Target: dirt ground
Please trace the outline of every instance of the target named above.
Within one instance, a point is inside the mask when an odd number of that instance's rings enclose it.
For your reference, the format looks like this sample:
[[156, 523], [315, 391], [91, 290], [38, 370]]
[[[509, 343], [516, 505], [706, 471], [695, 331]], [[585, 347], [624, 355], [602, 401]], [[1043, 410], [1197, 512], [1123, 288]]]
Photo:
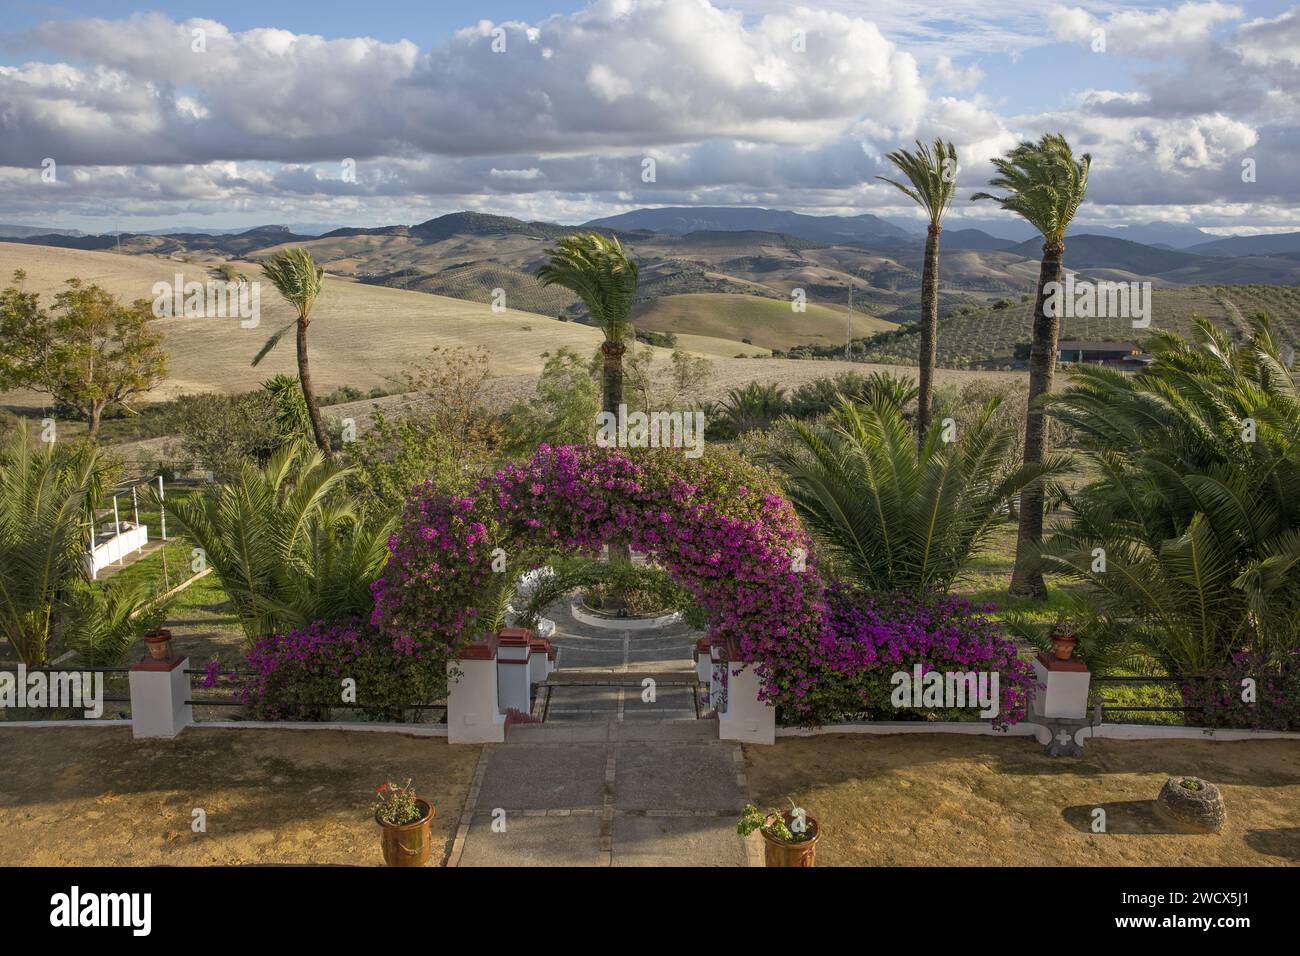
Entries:
[[[760, 805], [788, 807], [790, 797], [823, 825], [825, 835], [818, 848], [817, 865], [1146, 865], [1161, 866], [1300, 865], [1300, 741], [1086, 741], [1083, 759], [1049, 758], [1032, 739], [920, 735], [890, 736], [828, 735], [780, 739], [775, 747], [745, 747], [750, 786]], [[1221, 788], [1229, 821], [1220, 835], [1170, 833], [1153, 813], [1153, 799], [1169, 775], [1196, 774]], [[1092, 833], [1093, 810], [1106, 810], [1107, 833]]]
[[[173, 741], [132, 741], [129, 727], [97, 729], [0, 729], [0, 865], [242, 865], [261, 864], [382, 865], [379, 834], [371, 809], [375, 789], [381, 782], [413, 780], [421, 796], [433, 802], [434, 865], [442, 863], [454, 836], [478, 756], [477, 746], [450, 747], [442, 739], [330, 731], [285, 731], [190, 729]], [[206, 833], [192, 832], [193, 810], [206, 811]]]

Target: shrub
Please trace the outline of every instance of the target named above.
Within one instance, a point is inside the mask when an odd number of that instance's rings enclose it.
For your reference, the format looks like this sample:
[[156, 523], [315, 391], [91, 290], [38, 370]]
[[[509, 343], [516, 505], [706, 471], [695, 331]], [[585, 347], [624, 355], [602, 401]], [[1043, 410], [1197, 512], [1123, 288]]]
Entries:
[[446, 695], [446, 671], [396, 651], [391, 642], [380, 637], [377, 631], [357, 618], [335, 623], [316, 621], [304, 628], [259, 639], [245, 656], [251, 673], [241, 678], [237, 697], [255, 719], [282, 720], [328, 720], [332, 710], [344, 703], [343, 681], [350, 678], [356, 682], [356, 702], [363, 718], [385, 721], [401, 721], [409, 705], [430, 703]]
[[[900, 711], [891, 704], [892, 674], [901, 671], [910, 673], [918, 663], [924, 672], [983, 672], [999, 674], [999, 709], [993, 726], [1008, 726], [1024, 719], [1035, 680], [1031, 664], [1019, 658], [1016, 645], [1004, 636], [997, 621], [987, 615], [992, 608], [975, 606], [961, 597], [917, 596], [906, 593], [874, 593], [843, 584], [827, 587], [824, 647], [829, 675], [813, 693], [824, 720], [862, 715], [868, 719], [900, 719]], [[902, 712], [922, 719], [927, 713], [947, 717], [970, 716], [973, 712], [913, 707]]]
[[[1300, 731], [1300, 648], [1292, 650], [1279, 661], [1258, 653], [1240, 652], [1234, 654], [1228, 663], [1196, 679], [1190, 679], [1180, 687], [1185, 711], [1185, 721], [1188, 725], [1263, 730]], [[1254, 695], [1245, 695], [1247, 679], [1254, 681]], [[1242, 697], [1253, 696], [1253, 700]]]

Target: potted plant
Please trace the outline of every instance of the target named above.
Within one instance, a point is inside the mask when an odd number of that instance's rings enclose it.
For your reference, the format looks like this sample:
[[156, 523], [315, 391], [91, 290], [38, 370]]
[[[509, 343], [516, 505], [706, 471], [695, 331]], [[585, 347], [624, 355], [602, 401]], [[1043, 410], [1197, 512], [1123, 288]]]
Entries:
[[172, 634], [169, 629], [163, 627], [167, 619], [168, 608], [166, 603], [159, 600], [148, 605], [140, 611], [137, 623], [142, 629], [142, 638], [146, 645], [152, 659], [161, 661], [169, 659]]
[[774, 809], [764, 812], [751, 803], [746, 805], [737, 824], [737, 833], [747, 837], [758, 829], [764, 840], [764, 860], [767, 867], [811, 867], [815, 865], [816, 844], [820, 837], [820, 828], [816, 820], [792, 803], [790, 811], [783, 813]]
[[1061, 614], [1051, 629], [1050, 636], [1055, 657], [1060, 660], [1066, 660], [1070, 659], [1075, 649], [1078, 640], [1077, 635], [1068, 632], [1065, 623], [1065, 617]]
[[409, 778], [405, 785], [399, 786], [389, 783], [382, 784], [376, 791], [375, 818], [381, 827], [381, 844], [386, 865], [400, 867], [418, 867], [428, 863], [431, 850], [431, 822], [435, 811], [429, 802], [417, 796]]

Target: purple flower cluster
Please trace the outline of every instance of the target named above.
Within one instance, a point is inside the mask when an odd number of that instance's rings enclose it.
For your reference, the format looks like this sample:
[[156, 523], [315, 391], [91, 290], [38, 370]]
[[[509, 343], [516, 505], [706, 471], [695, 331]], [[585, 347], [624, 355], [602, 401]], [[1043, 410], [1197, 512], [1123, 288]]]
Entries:
[[869, 709], [887, 707], [888, 676], [920, 664], [922, 671], [998, 673], [999, 677], [999, 713], [994, 726], [1009, 726], [1024, 719], [1036, 682], [1031, 662], [1019, 658], [1016, 646], [1003, 636], [999, 624], [987, 615], [991, 608], [973, 605], [963, 598], [947, 595], [876, 594], [843, 584], [827, 588], [828, 612], [815, 663], [842, 698], [856, 700]]
[[328, 716], [329, 709], [340, 702], [340, 682], [345, 677], [355, 677], [357, 662], [368, 652], [375, 633], [367, 630], [362, 622], [356, 620], [338, 623], [315, 622], [306, 627], [289, 633], [259, 639], [245, 656], [248, 667], [236, 696], [258, 718], [274, 720], [320, 720]]
[[1229, 663], [1195, 679], [1187, 678], [1180, 687], [1188, 725], [1263, 730], [1300, 730], [1300, 647], [1283, 654], [1279, 662], [1261, 653], [1234, 652]]

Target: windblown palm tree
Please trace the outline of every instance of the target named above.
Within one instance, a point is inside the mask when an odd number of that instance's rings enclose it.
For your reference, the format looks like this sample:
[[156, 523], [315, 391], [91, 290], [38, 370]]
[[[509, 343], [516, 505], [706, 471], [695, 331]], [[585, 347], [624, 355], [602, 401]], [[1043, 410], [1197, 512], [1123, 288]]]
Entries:
[[785, 475], [786, 490], [799, 515], [825, 553], [859, 584], [876, 591], [947, 589], [994, 530], [1010, 498], [1030, 482], [1063, 471], [1068, 461], [1060, 456], [1010, 470], [1008, 456], [1013, 440], [1012, 429], [995, 421], [999, 397], [990, 400], [955, 441], [945, 441], [944, 428], [933, 424], [918, 447], [908, 422], [894, 396], [882, 389], [866, 404], [845, 400], [823, 421], [811, 424], [786, 419], [792, 441], [778, 444], [770, 459]]
[[585, 304], [592, 322], [603, 332], [605, 339], [602, 348], [604, 361], [602, 399], [602, 410], [616, 415], [623, 400], [623, 359], [626, 349], [625, 341], [632, 333], [630, 312], [638, 281], [637, 263], [629, 259], [618, 239], [595, 233], [565, 236], [555, 248], [545, 250], [551, 260], [539, 269], [537, 274], [543, 285], [559, 285], [574, 292]]
[[[623, 396], [625, 340], [632, 334], [630, 312], [638, 281], [638, 266], [627, 255], [618, 239], [595, 233], [567, 235], [553, 248], [545, 250], [550, 260], [538, 270], [538, 276], [543, 285], [559, 285], [576, 293], [586, 306], [591, 320], [603, 333], [602, 411], [617, 415]], [[610, 563], [627, 563], [630, 559], [630, 549], [624, 540], [609, 541]], [[616, 604], [622, 595], [615, 595]]]
[[939, 269], [939, 241], [942, 218], [954, 198], [956, 187], [957, 156], [953, 144], [936, 137], [932, 148], [917, 140], [915, 153], [902, 148], [886, 156], [906, 177], [912, 186], [881, 176], [876, 177], [891, 184], [925, 209], [929, 219], [923, 267], [921, 293], [922, 297], [917, 428], [917, 444], [924, 441], [929, 430], [937, 345]]
[[[1065, 233], [1081, 205], [1087, 188], [1091, 157], [1086, 153], [1076, 160], [1067, 141], [1060, 133], [1043, 135], [1037, 143], [1023, 142], [1002, 158], [992, 160], [998, 173], [989, 183], [1007, 194], [976, 193], [971, 199], [989, 199], [1024, 218], [1044, 236], [1033, 322], [1028, 400], [1023, 458], [1027, 466], [1044, 461], [1050, 448], [1047, 425], [1039, 398], [1052, 390], [1060, 323], [1057, 308], [1049, 315], [1045, 305], [1047, 285], [1062, 282]], [[1021, 496], [1016, 561], [1010, 585], [1011, 594], [1045, 598], [1046, 585], [1036, 556], [1043, 537], [1045, 488], [1038, 481], [1025, 489]]]
[[251, 364], [255, 367], [274, 348], [289, 329], [296, 328], [298, 376], [316, 444], [326, 458], [331, 458], [333, 453], [311, 382], [307, 348], [307, 330], [310, 324], [311, 309], [322, 288], [323, 269], [317, 266], [310, 252], [301, 248], [291, 248], [276, 254], [263, 263], [263, 273], [281, 295], [297, 312], [297, 318], [274, 333], [254, 357]]

